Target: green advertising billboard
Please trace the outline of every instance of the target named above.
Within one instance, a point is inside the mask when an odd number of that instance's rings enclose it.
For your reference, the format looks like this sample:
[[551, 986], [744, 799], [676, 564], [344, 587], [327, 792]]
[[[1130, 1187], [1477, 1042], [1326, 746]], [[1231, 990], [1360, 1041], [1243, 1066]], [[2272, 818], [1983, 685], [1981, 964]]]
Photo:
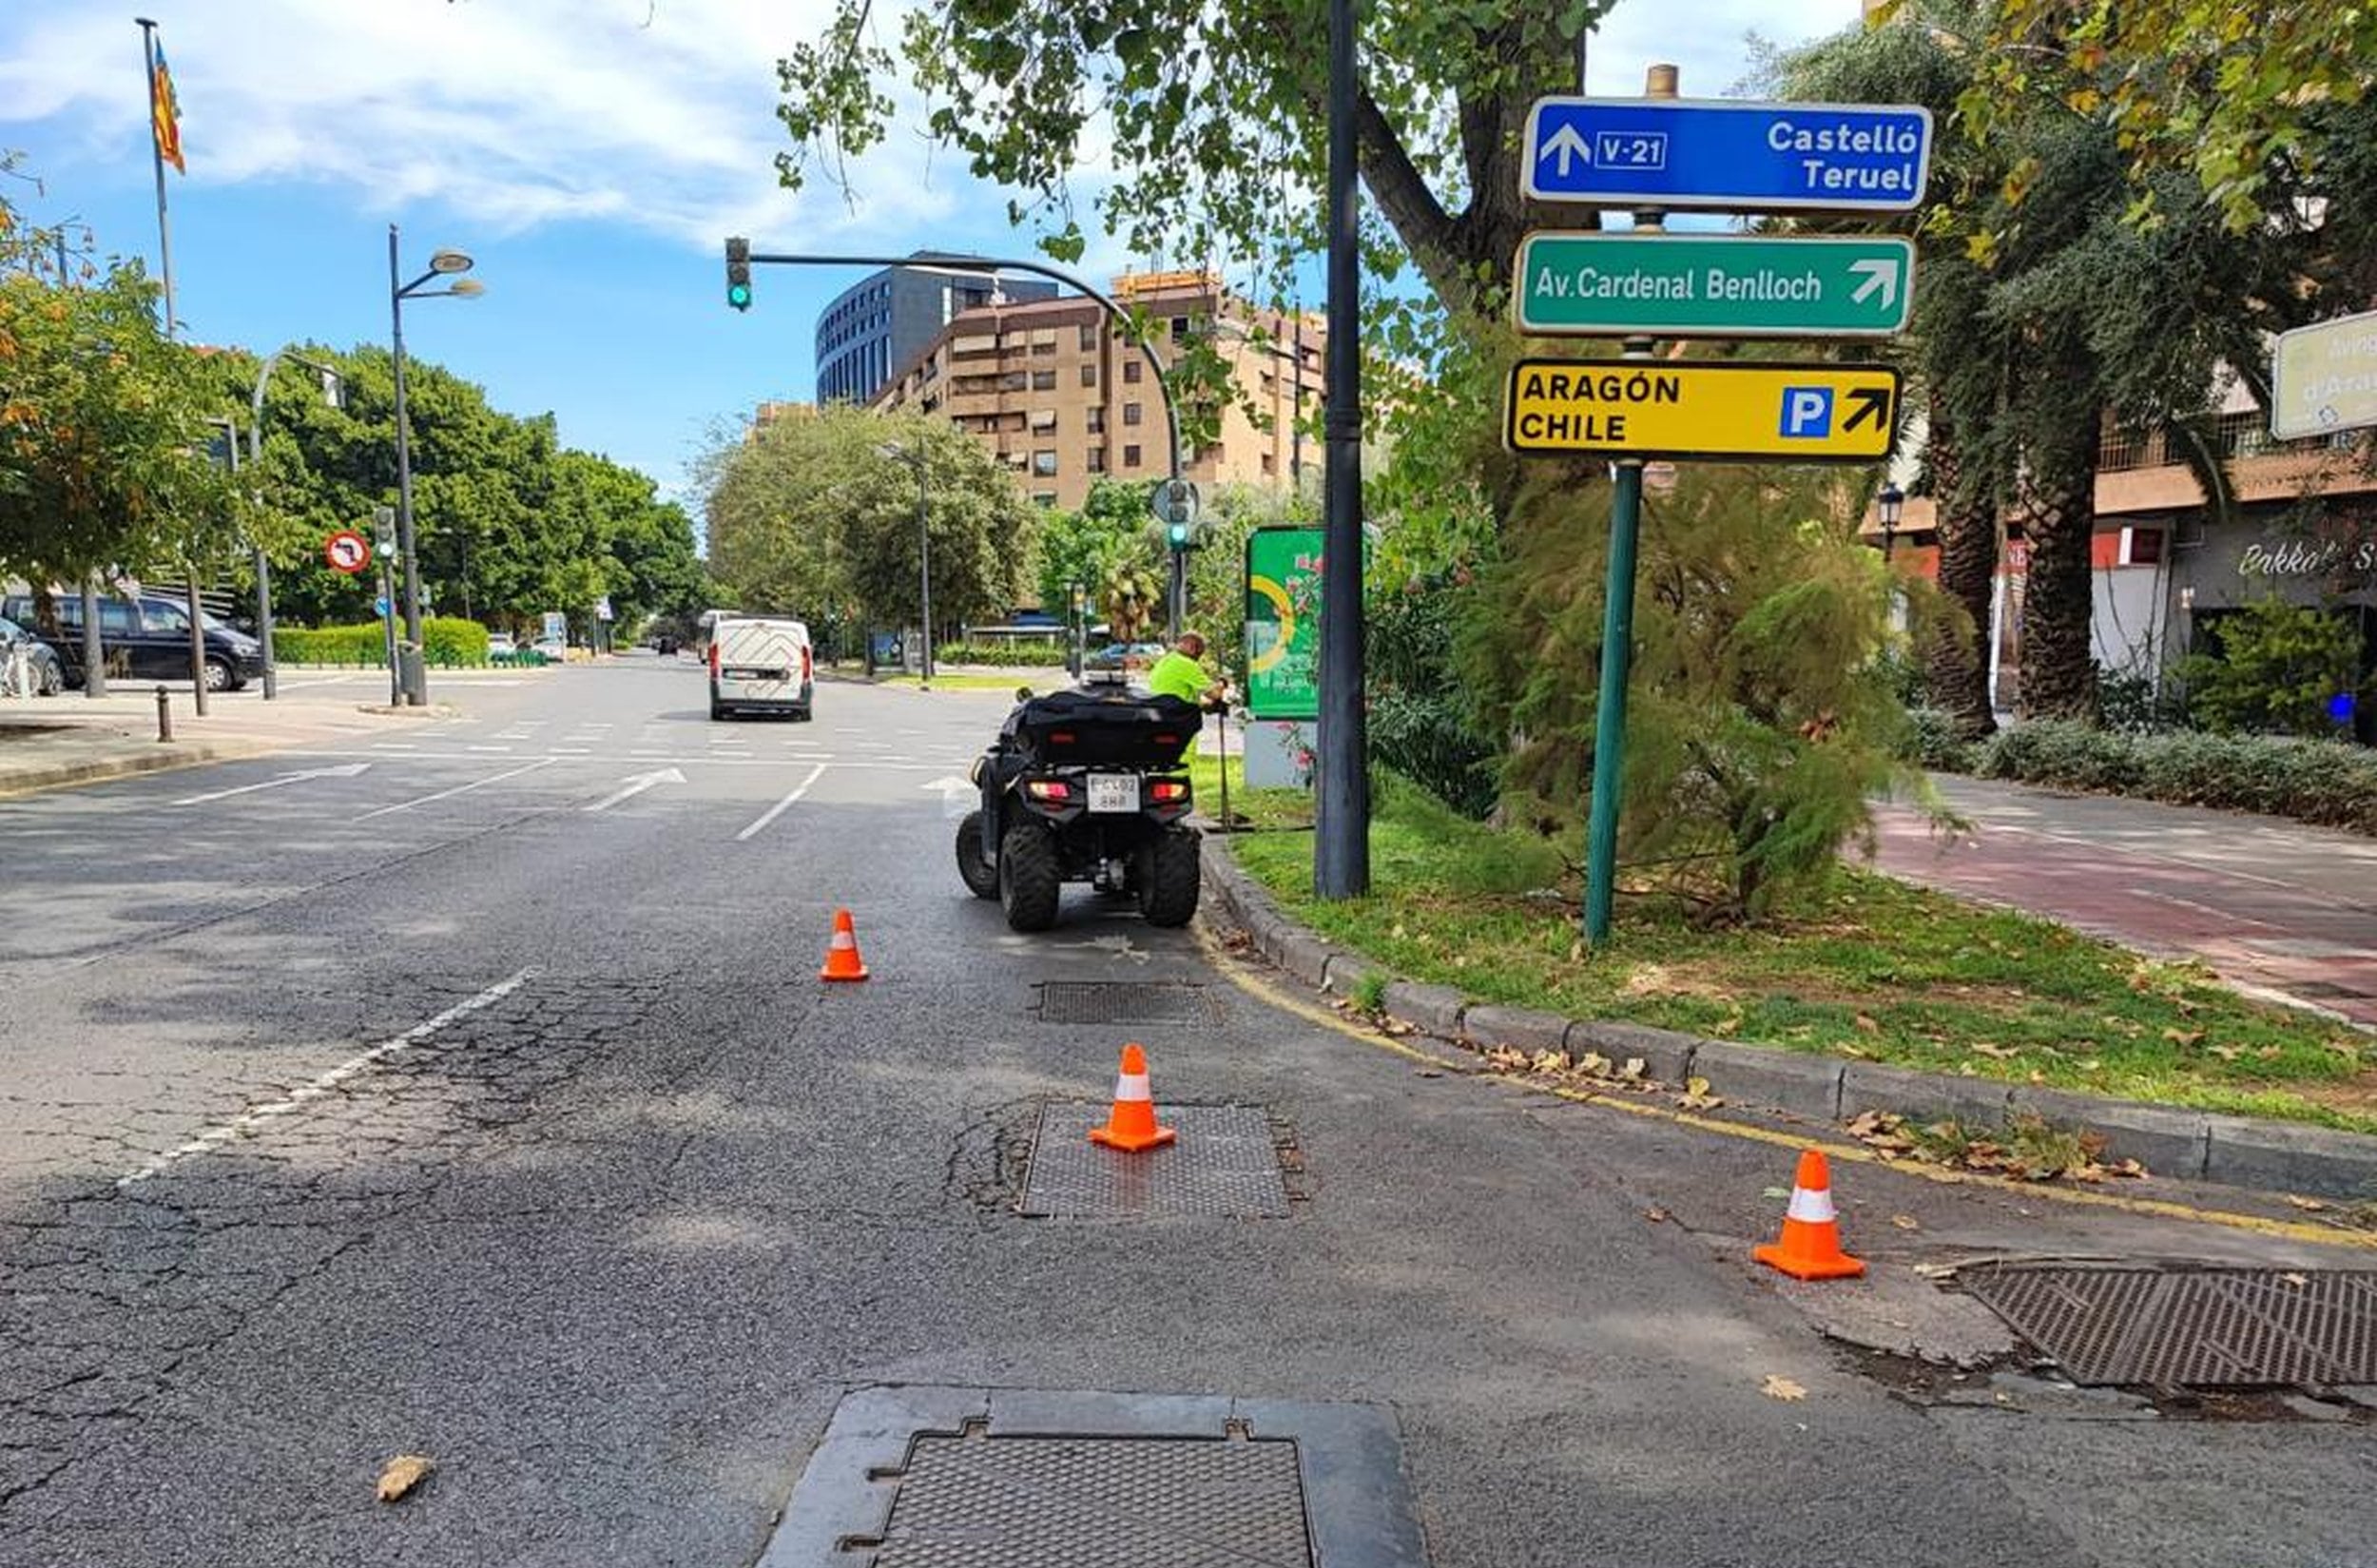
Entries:
[[1275, 527], [1253, 530], [1246, 542], [1245, 636], [1247, 662], [1246, 703], [1251, 717], [1267, 720], [1312, 720], [1318, 718], [1319, 611], [1322, 596], [1321, 569], [1324, 534], [1318, 527]]

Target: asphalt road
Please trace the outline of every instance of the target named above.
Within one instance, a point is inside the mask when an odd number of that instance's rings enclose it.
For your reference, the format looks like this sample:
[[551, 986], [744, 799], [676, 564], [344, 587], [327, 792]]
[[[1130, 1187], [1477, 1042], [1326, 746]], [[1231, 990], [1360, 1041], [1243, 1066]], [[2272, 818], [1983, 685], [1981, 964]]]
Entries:
[[[353, 751], [299, 753], [0, 803], [0, 983], [8, 1068], [0, 1107], [0, 1564], [749, 1564], [842, 1392], [881, 1382], [1208, 1394], [1390, 1406], [1436, 1568], [1582, 1565], [2368, 1563], [2377, 1532], [2365, 1426], [2064, 1420], [1906, 1399], [1821, 1337], [1732, 1242], [1772, 1223], [1788, 1152], [1436, 1075], [1233, 988], [1196, 942], [1074, 895], [1059, 932], [1021, 939], [956, 881], [943, 788], [997, 725], [1001, 697], [826, 686], [815, 724], [709, 725], [695, 668], [637, 660], [458, 696], [465, 713]], [[1040, 1102], [1102, 1100], [1125, 1033], [1148, 1044], [1159, 1100], [1261, 1105], [1293, 1132], [1306, 1196], [1285, 1219], [1123, 1223], [1016, 1217], [1010, 1152]], [[2003, 1249], [2271, 1253], [2236, 1236], [1863, 1171], [1838, 1178], [1853, 1243], [1880, 1260]], [[1040, 981], [1169, 978], [1208, 986], [1216, 1022], [1122, 1029], [1042, 1022], [1032, 1007]], [[873, 981], [828, 989], [814, 978], [835, 906], [853, 908]], [[399, 1451], [435, 1455], [439, 1472], [401, 1505], [371, 1500], [380, 1464]]]

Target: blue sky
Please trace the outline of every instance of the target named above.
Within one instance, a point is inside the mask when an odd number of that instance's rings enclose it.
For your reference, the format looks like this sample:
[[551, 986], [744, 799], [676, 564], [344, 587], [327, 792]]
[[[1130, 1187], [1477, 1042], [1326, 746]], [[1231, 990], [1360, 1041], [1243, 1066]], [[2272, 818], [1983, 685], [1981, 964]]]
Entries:
[[[440, 244], [469, 250], [488, 294], [407, 306], [408, 348], [485, 384], [500, 408], [557, 415], [563, 439], [645, 470], [672, 491], [705, 431], [767, 398], [806, 398], [813, 380], [811, 334], [819, 308], [860, 272], [761, 268], [755, 308], [743, 318], [723, 306], [722, 236], [746, 232], [761, 248], [902, 252], [921, 246], [1030, 252], [1030, 239], [1006, 227], [1006, 193], [971, 179], [959, 159], [926, 146], [905, 94], [901, 126], [856, 169], [857, 204], [831, 188], [790, 194], [777, 187], [774, 60], [819, 26], [821, 0], [150, 0], [181, 97], [187, 177], [166, 169], [178, 311], [192, 340], [267, 348], [294, 340], [387, 340], [387, 224], [400, 223], [408, 279]], [[12, 0], [0, 10], [0, 147], [18, 151], [43, 191], [11, 180], [10, 196], [34, 223], [87, 223], [101, 253], [156, 257], [157, 238], [136, 10], [74, 0]], [[1594, 47], [1593, 89], [1633, 93], [1652, 59], [1679, 61], [1688, 95], [1723, 93], [1743, 77], [1749, 32], [1791, 43], [1855, 21], [1858, 0], [1722, 0], [1694, 7], [1691, 37], [1661, 36], [1673, 9], [1621, 0]], [[1126, 259], [1095, 244], [1080, 270], [1101, 280]], [[888, 37], [899, 8], [878, 5]]]

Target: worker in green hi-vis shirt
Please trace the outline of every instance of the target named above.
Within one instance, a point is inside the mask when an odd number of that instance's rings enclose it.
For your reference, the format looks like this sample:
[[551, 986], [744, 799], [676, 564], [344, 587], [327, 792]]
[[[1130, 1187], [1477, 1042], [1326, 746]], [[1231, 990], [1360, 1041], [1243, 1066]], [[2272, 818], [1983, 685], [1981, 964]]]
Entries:
[[[1227, 682], [1212, 678], [1201, 662], [1207, 644], [1202, 634], [1192, 630], [1183, 633], [1173, 649], [1159, 659], [1148, 674], [1147, 687], [1152, 694], [1177, 697], [1203, 709], [1220, 708], [1229, 696]], [[1193, 740], [1183, 756], [1197, 749]]]
[[1202, 634], [1192, 630], [1183, 633], [1173, 649], [1158, 660], [1150, 672], [1147, 684], [1151, 694], [1173, 696], [1205, 709], [1225, 699], [1227, 683], [1213, 679], [1201, 663], [1207, 645]]

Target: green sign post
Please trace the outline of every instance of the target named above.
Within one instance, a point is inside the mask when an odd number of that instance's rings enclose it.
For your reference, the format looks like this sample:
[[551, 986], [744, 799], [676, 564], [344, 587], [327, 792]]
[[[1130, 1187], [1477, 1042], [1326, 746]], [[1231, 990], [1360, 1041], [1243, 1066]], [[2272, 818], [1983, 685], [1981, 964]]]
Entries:
[[1899, 236], [1777, 237], [1537, 231], [1523, 237], [1513, 302], [1519, 330], [1532, 335], [1710, 337], [1744, 339], [1889, 337], [1904, 330], [1911, 308], [1914, 245]]
[[1267, 720], [1316, 720], [1319, 714], [1319, 617], [1324, 531], [1320, 528], [1274, 527], [1256, 529], [1248, 535], [1246, 551], [1246, 706], [1252, 718]]

